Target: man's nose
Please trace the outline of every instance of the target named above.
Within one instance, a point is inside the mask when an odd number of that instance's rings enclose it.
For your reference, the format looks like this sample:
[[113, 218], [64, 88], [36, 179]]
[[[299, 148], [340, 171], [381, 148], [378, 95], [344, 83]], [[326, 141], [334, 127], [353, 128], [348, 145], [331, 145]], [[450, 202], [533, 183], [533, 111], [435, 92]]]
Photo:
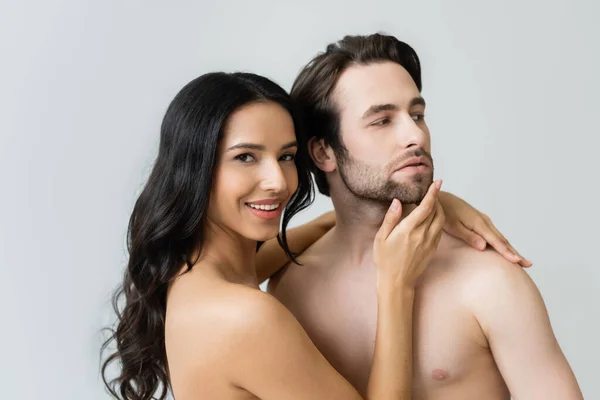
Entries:
[[418, 147], [420, 148], [426, 146], [427, 139], [427, 135], [425, 132], [413, 118], [412, 116], [408, 115], [403, 119], [401, 124], [399, 124], [397, 134], [400, 144], [404, 148]]

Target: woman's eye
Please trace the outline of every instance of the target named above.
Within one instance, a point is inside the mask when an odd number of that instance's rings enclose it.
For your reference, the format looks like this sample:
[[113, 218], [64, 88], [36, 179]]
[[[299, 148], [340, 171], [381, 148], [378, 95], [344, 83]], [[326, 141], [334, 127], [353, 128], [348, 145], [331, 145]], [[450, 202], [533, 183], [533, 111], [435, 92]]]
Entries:
[[417, 121], [421, 121], [424, 120], [425, 116], [424, 114], [414, 114], [412, 117], [413, 120], [419, 122]]
[[280, 160], [285, 161], [294, 161], [295, 159], [295, 154], [293, 154], [289, 153], [291, 154], [285, 154], [282, 156], [281, 156]]
[[253, 155], [246, 153], [242, 154], [241, 154], [235, 157], [235, 159], [240, 161], [243, 163], [248, 163], [254, 161], [255, 161], [255, 159]]

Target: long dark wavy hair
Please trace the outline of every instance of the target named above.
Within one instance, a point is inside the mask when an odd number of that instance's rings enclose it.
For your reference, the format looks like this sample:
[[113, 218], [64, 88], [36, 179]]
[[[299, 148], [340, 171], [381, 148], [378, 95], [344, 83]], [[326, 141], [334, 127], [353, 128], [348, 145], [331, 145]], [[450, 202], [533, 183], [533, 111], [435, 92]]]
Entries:
[[[188, 83], [175, 97], [167, 109], [161, 126], [159, 152], [148, 181], [136, 202], [128, 226], [127, 244], [129, 257], [122, 283], [113, 295], [112, 304], [117, 315], [117, 321], [101, 350], [102, 359], [111, 344], [117, 347], [102, 363], [101, 374], [108, 392], [117, 399], [132, 400], [165, 399], [170, 388], [165, 345], [166, 288], [185, 264], [189, 272], [195, 262], [191, 259], [195, 250], [202, 247], [204, 226], [217, 157], [217, 150], [228, 117], [239, 108], [250, 103], [272, 101], [284, 107], [292, 117], [299, 147], [295, 161], [298, 174], [298, 187], [285, 209], [282, 221], [282, 229], [278, 241], [290, 258], [294, 259], [286, 241], [286, 227], [293, 216], [310, 205], [315, 197], [307, 159], [306, 142], [297, 112], [285, 90], [268, 79], [254, 74], [217, 72], [203, 75]], [[120, 368], [120, 373], [112, 379], [107, 377], [109, 368], [115, 361]]]

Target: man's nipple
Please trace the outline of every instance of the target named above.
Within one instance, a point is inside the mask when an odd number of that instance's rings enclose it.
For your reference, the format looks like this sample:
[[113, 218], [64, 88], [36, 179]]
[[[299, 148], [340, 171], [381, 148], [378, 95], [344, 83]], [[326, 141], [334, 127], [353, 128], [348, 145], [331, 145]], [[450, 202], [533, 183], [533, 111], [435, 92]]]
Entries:
[[446, 371], [442, 369], [435, 369], [432, 373], [432, 377], [434, 380], [441, 381], [445, 380], [449, 378], [449, 373]]

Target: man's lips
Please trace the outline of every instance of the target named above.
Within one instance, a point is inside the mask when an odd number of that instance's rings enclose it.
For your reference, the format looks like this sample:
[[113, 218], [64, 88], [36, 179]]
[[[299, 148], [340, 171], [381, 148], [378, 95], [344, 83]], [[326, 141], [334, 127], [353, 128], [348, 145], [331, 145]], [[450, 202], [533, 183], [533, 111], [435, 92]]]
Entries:
[[423, 172], [431, 169], [431, 164], [428, 158], [423, 156], [419, 156], [417, 157], [412, 157], [402, 162], [399, 166], [394, 169], [394, 172], [401, 171], [413, 171], [418, 172], [423, 171]]

